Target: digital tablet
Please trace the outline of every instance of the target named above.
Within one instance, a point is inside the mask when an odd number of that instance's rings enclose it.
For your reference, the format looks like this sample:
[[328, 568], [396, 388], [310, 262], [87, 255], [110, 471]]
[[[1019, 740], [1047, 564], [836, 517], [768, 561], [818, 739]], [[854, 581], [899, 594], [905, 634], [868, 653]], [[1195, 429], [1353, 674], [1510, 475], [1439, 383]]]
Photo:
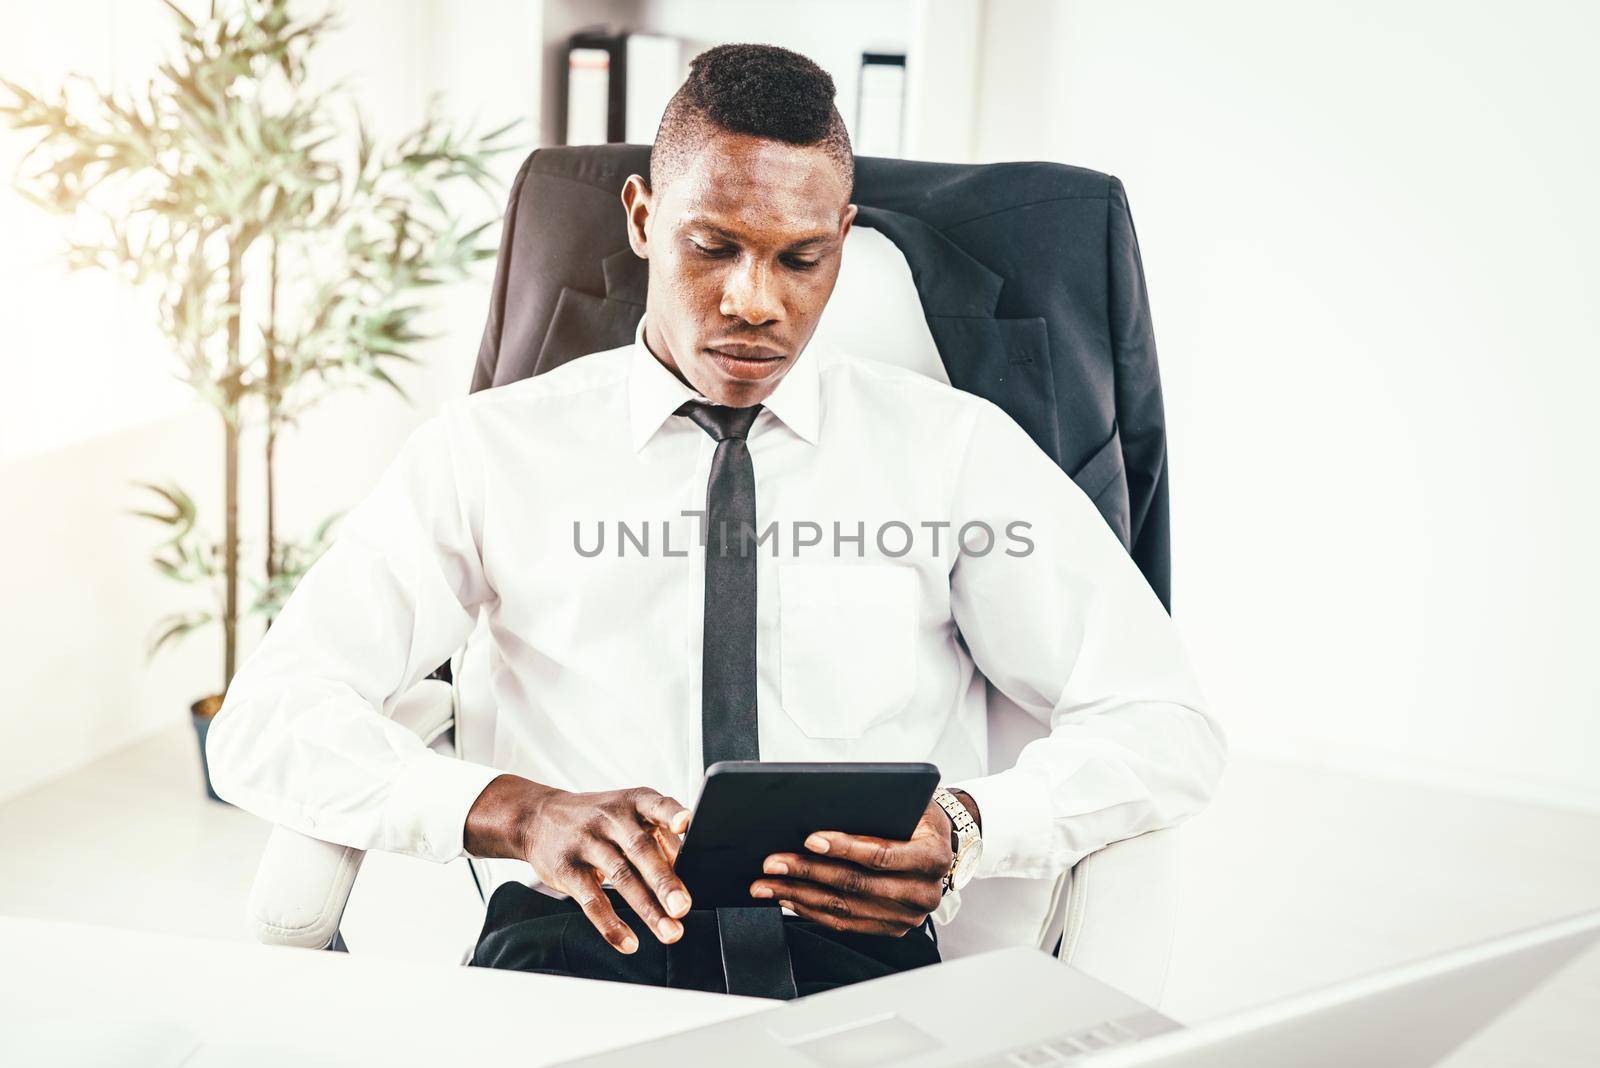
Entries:
[[938, 767], [928, 763], [796, 763], [724, 760], [708, 768], [674, 868], [691, 895], [694, 908], [777, 905], [777, 900], [752, 898], [748, 887], [761, 876], [764, 858], [779, 851], [807, 855], [803, 841], [813, 832], [829, 830], [896, 840], [909, 840], [940, 782]]

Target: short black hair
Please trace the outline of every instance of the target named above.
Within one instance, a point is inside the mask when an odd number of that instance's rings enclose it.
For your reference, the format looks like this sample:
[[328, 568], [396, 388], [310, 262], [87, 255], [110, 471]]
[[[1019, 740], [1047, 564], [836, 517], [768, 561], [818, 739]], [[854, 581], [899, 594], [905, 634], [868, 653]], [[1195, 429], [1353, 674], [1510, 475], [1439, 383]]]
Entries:
[[819, 146], [840, 166], [848, 189], [853, 190], [854, 163], [850, 138], [834, 102], [835, 84], [830, 75], [807, 57], [782, 47], [758, 44], [724, 44], [709, 49], [692, 59], [689, 76], [667, 105], [649, 159], [649, 181], [657, 190], [686, 164], [713, 130], [757, 136], [800, 146]]

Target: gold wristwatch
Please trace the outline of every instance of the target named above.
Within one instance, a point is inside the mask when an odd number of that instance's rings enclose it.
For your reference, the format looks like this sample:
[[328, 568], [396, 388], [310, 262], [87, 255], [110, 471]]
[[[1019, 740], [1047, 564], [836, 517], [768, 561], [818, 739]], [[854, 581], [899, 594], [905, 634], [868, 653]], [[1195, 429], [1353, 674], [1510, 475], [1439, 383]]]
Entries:
[[956, 796], [944, 787], [939, 787], [932, 797], [950, 817], [953, 827], [953, 841], [954, 857], [944, 880], [945, 892], [958, 891], [971, 879], [982, 851], [982, 842], [979, 827], [969, 811]]

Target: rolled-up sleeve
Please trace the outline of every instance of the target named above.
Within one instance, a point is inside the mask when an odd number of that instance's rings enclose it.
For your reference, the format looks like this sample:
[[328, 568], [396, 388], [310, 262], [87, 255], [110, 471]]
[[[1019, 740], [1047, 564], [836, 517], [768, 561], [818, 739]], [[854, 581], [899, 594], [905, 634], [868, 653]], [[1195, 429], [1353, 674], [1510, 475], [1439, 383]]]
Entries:
[[[984, 847], [975, 876], [1052, 877], [1106, 844], [1179, 822], [1203, 808], [1213, 793], [1226, 759], [1225, 735], [1208, 712], [1174, 624], [1116, 536], [1084, 493], [998, 407], [977, 403], [952, 499], [955, 523], [985, 523], [996, 535], [990, 552], [960, 554], [951, 574], [952, 614], [976, 664], [990, 682], [1050, 730], [1023, 748], [1013, 767], [948, 785], [966, 790], [980, 807]], [[984, 536], [975, 532], [966, 543], [981, 549]]]
[[494, 597], [482, 565], [483, 457], [459, 398], [414, 430], [373, 491], [346, 516], [331, 547], [304, 575], [263, 639], [236, 674], [208, 735], [207, 754], [214, 786], [220, 796], [269, 821], [337, 844], [403, 853], [441, 862], [461, 856], [466, 812], [498, 770], [440, 755], [390, 716], [398, 699], [463, 645], [476, 621], [478, 608]]

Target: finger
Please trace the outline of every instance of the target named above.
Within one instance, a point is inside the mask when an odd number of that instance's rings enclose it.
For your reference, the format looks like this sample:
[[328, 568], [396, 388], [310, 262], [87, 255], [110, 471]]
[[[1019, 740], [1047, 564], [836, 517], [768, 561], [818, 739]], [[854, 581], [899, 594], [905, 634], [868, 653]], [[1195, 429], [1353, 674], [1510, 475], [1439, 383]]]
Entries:
[[675, 799], [649, 789], [641, 789], [636, 800], [636, 805], [641, 816], [671, 833], [681, 835], [686, 832], [690, 821], [691, 811]]
[[674, 866], [682, 848], [682, 840], [676, 835], [656, 828], [654, 832], [655, 837], [669, 864]]
[[809, 835], [805, 843], [807, 850], [836, 859], [846, 860], [874, 870], [941, 874], [947, 863], [935, 841], [929, 839], [901, 841], [865, 836], [851, 835], [834, 831], [821, 831]]
[[655, 900], [664, 913], [673, 917], [680, 917], [688, 912], [692, 903], [686, 887], [678, 877], [659, 847], [659, 831], [642, 822], [635, 822], [630, 828], [625, 826], [617, 828], [623, 837], [619, 843], [632, 865], [648, 886]]
[[774, 854], [765, 859], [763, 870], [764, 874], [788, 877], [835, 888], [849, 895], [886, 899], [930, 911], [937, 906], [942, 894], [941, 884], [930, 875], [877, 872], [854, 863], [794, 854]]
[[[803, 881], [783, 878], [764, 878], [752, 884], [751, 891], [754, 897], [771, 897], [803, 904], [816, 911], [840, 918], [912, 927], [921, 922], [926, 913], [898, 902], [844, 893], [835, 888]], [[757, 892], [763, 889], [771, 891], [766, 896]]]
[[585, 851], [585, 859], [595, 867], [618, 892], [658, 940], [664, 943], [676, 941], [682, 935], [682, 927], [677, 921], [667, 916], [651, 889], [642, 878], [629, 858], [610, 841], [594, 840]]
[[799, 917], [816, 922], [833, 930], [898, 937], [907, 933], [912, 927], [872, 920], [851, 919], [828, 913], [789, 899], [782, 899], [779, 904], [790, 909]]
[[598, 874], [591, 869], [585, 869], [572, 878], [570, 892], [594, 927], [609, 944], [623, 954], [632, 954], [638, 949], [638, 941], [631, 928], [618, 917], [609, 899], [601, 888]]

